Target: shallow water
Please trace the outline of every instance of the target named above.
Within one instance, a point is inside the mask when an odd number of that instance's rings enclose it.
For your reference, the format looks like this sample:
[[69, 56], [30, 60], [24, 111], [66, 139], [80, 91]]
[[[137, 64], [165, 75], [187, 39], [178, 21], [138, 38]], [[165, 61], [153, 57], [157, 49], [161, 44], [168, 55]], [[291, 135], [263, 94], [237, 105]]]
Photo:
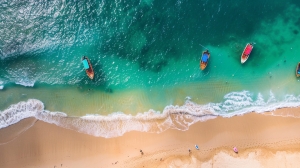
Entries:
[[[10, 111], [10, 105], [31, 99], [37, 99], [26, 103], [44, 107], [39, 110], [50, 112], [58, 112], [50, 115], [61, 114], [71, 116], [112, 116], [110, 120], [132, 120], [131, 116], [142, 115], [142, 120], [137, 119], [135, 130], [148, 131], [137, 126], [149, 119], [149, 115], [158, 117], [159, 123], [163, 121], [184, 123], [186, 118], [179, 121], [180, 117], [169, 119], [174, 114], [168, 108], [178, 106], [175, 116], [182, 112], [192, 116], [184, 127], [203, 119], [202, 116], [230, 116], [258, 110], [265, 111], [283, 107], [300, 106], [300, 80], [295, 77], [295, 68], [300, 59], [299, 39], [300, 25], [300, 5], [298, 1], [287, 1], [265, 2], [257, 1], [241, 2], [232, 0], [229, 4], [221, 1], [158, 1], [152, 0], [134, 1], [102, 1], [68, 2], [59, 0], [48, 2], [34, 2], [5, 1], [0, 3], [1, 14], [0, 31], [0, 97], [1, 123], [13, 123], [32, 115], [40, 119], [39, 112], [22, 114], [15, 120], [6, 121], [17, 114]], [[95, 80], [90, 80], [86, 75], [80, 60], [83, 55], [89, 56], [95, 72]], [[207, 67], [203, 72], [199, 68], [199, 60], [206, 47], [211, 51], [211, 57]], [[248, 42], [255, 42], [254, 48], [246, 63], [240, 64], [241, 53]], [[43, 120], [65, 127], [70, 127], [64, 119], [54, 120], [43, 118]], [[150, 124], [155, 133], [170, 128], [184, 129], [170, 124], [159, 131]], [[186, 105], [190, 102], [194, 103], [193, 108], [187, 110]]]

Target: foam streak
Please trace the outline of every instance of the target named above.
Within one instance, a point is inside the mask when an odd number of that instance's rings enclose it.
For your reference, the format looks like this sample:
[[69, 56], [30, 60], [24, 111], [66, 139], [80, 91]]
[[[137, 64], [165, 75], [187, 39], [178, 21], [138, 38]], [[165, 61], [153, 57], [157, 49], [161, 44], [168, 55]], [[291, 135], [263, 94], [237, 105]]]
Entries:
[[[62, 112], [51, 112], [44, 109], [44, 105], [40, 100], [30, 99], [26, 102], [20, 102], [11, 106], [0, 113], [0, 128], [3, 128], [18, 122], [23, 119], [30, 117], [34, 117], [40, 120], [57, 125], [64, 128], [75, 130], [79, 132], [95, 136], [108, 138], [121, 136], [127, 132], [132, 131], [136, 131], [156, 133], [160, 133], [169, 129], [188, 130], [189, 126], [199, 121], [204, 121], [215, 118], [219, 116], [224, 117], [230, 117], [247, 113], [252, 112], [262, 113], [268, 111], [273, 111], [279, 108], [290, 107], [296, 107], [300, 106], [300, 96], [296, 97], [292, 95], [286, 95], [283, 101], [277, 101], [271, 91], [268, 101], [264, 101], [262, 95], [258, 94], [256, 98], [248, 91], [244, 91], [240, 92], [232, 92], [224, 96], [224, 101], [220, 103], [209, 103], [205, 105], [200, 105], [193, 102], [188, 98], [183, 106], [173, 106], [175, 105], [166, 106], [163, 112], [156, 111], [152, 109], [143, 113], [139, 113], [134, 116], [129, 114], [125, 114], [120, 112], [111, 114], [106, 116], [100, 115], [88, 115], [80, 117], [71, 117]], [[290, 117], [299, 117], [297, 116], [291, 116], [291, 114], [286, 114]]]

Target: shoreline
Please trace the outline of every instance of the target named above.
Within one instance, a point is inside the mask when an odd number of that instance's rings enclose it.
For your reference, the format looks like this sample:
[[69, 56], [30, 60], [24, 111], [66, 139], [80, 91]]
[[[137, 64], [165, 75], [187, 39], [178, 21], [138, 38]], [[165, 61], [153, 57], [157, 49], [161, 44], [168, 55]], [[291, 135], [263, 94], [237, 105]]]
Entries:
[[[299, 163], [300, 153], [300, 135], [297, 131], [300, 126], [300, 118], [271, 116], [267, 113], [263, 114], [250, 113], [240, 116], [236, 116], [229, 118], [223, 118], [221, 117], [203, 122], [198, 122], [194, 124], [186, 131], [172, 130], [170, 129], [159, 134], [133, 131], [124, 134], [123, 136], [114, 138], [107, 138], [95, 137], [59, 127], [53, 124], [49, 124], [39, 120], [35, 122], [30, 118], [8, 127], [0, 130], [0, 140], [3, 141], [4, 137], [9, 137], [20, 129], [24, 129], [24, 125], [34, 122], [36, 123], [20, 134], [14, 139], [7, 143], [0, 145], [0, 167], [71, 167], [73, 168], [80, 167], [166, 167], [170, 166], [207, 167], [217, 166], [228, 167], [232, 167], [228, 161], [233, 161], [238, 164], [250, 163], [254, 167], [262, 167], [280, 165], [285, 162], [295, 166]], [[274, 113], [300, 113], [300, 108], [283, 108], [275, 111]], [[231, 149], [235, 146], [239, 149], [239, 153], [235, 154]], [[285, 161], [277, 160], [282, 156], [288, 157]], [[199, 146], [200, 150], [195, 149], [195, 143]], [[143, 155], [139, 152], [143, 150]]]

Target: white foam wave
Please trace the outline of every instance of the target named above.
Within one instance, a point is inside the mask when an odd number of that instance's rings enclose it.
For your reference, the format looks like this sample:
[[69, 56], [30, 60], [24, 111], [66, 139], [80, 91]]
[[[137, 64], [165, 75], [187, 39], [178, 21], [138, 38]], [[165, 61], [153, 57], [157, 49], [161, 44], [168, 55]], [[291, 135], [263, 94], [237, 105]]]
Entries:
[[106, 116], [89, 114], [81, 117], [70, 117], [61, 112], [52, 112], [45, 110], [42, 101], [31, 99], [26, 102], [20, 102], [1, 112], [0, 113], [0, 128], [3, 128], [20, 121], [25, 118], [33, 117], [46, 122], [55, 124], [59, 126], [95, 136], [105, 137], [108, 138], [120, 136], [129, 131], [135, 131], [159, 133], [169, 129], [187, 130], [189, 126], [199, 121], [204, 121], [215, 118], [219, 116], [226, 117], [231, 117], [237, 115], [242, 115], [253, 111], [260, 113], [268, 111], [272, 111], [279, 108], [288, 107], [296, 107], [300, 106], [300, 96], [286, 95], [283, 101], [277, 101], [273, 93], [271, 91], [269, 97], [266, 101], [260, 93], [256, 96], [247, 91], [240, 92], [232, 92], [224, 96], [224, 101], [220, 103], [209, 103], [205, 105], [200, 105], [193, 102], [188, 98], [183, 106], [175, 106], [171, 105], [166, 107], [162, 112], [151, 110], [135, 115], [125, 114], [121, 112], [114, 113]]
[[2, 90], [4, 88], [3, 81], [0, 81], [0, 90]]
[[0, 111], [0, 129], [16, 123], [23, 119], [31, 117], [35, 117], [36, 114], [44, 110], [44, 106], [42, 102], [38, 100], [33, 99], [29, 99], [27, 102], [23, 102], [23, 101], [16, 104], [12, 105], [7, 109], [3, 111]]
[[224, 96], [224, 102], [220, 103], [211, 103], [212, 108], [214, 109], [217, 114], [223, 117], [231, 117], [237, 115], [242, 115], [246, 113], [253, 112], [260, 113], [273, 111], [280, 108], [291, 107], [289, 108], [295, 107], [299, 107], [300, 105], [300, 96], [288, 95], [285, 96], [283, 100], [280, 101], [276, 100], [275, 96], [271, 91], [269, 97], [266, 101], [265, 101], [262, 95], [260, 94], [259, 93], [255, 99], [253, 99], [254, 96], [248, 91], [243, 91], [241, 92], [232, 92]]
[[16, 84], [28, 87], [33, 87], [35, 83], [35, 81], [27, 79], [20, 79], [22, 78], [18, 79], [19, 80], [15, 82]]

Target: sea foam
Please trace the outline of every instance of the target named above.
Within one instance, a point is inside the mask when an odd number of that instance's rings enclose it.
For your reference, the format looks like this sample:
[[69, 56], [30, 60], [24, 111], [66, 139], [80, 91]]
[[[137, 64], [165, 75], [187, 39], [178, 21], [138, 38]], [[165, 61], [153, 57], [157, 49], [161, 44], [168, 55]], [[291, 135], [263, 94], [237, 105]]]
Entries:
[[0, 90], [2, 90], [4, 88], [3, 81], [0, 81]]
[[15, 81], [16, 84], [28, 87], [33, 87], [35, 83], [35, 81], [31, 79], [30, 79], [27, 77], [21, 77], [23, 78], [18, 78], [16, 82]]
[[[188, 130], [189, 126], [197, 122], [213, 119], [219, 116], [224, 117], [231, 117], [237, 115], [242, 115], [246, 113], [253, 112], [261, 113], [268, 111], [273, 111], [279, 108], [288, 107], [296, 107], [300, 106], [300, 96], [286, 95], [283, 100], [280, 101], [276, 100], [274, 94], [270, 91], [270, 95], [266, 101], [260, 93], [256, 97], [246, 90], [241, 92], [232, 92], [225, 95], [223, 101], [219, 103], [210, 103], [203, 105], [196, 104], [189, 98], [186, 99], [185, 103], [181, 106], [172, 105], [166, 106], [162, 112], [156, 111], [152, 109], [146, 112], [133, 115], [120, 112], [113, 113], [109, 115], [90, 114], [80, 117], [72, 117], [62, 112], [52, 112], [44, 109], [44, 105], [41, 101], [34, 99], [30, 99], [26, 102], [20, 102], [11, 106], [0, 113], [0, 128], [3, 128], [18, 122], [25, 118], [34, 117], [45, 122], [54, 124], [61, 127], [78, 131], [79, 132], [95, 136], [108, 138], [121, 136], [127, 132], [134, 131], [157, 133], [160, 133], [169, 129]], [[297, 116], [292, 116], [288, 113], [287, 116], [294, 117], [299, 117]]]

